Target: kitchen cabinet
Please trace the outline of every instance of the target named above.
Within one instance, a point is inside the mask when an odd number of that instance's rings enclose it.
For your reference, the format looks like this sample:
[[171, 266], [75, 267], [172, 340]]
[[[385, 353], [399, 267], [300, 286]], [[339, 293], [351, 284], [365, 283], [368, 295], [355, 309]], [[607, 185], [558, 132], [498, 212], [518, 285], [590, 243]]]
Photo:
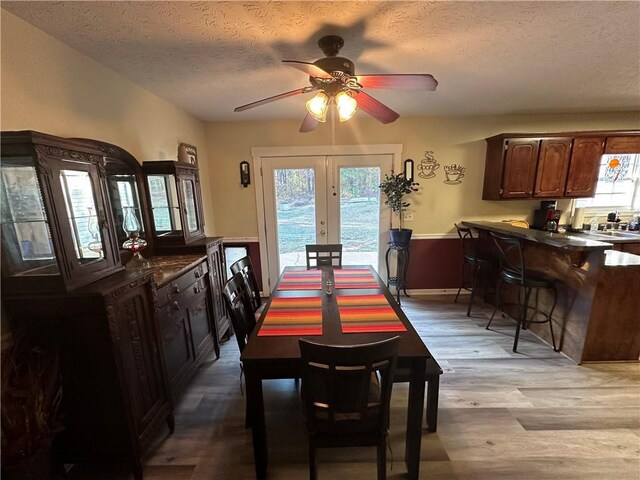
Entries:
[[541, 140], [539, 154], [537, 161], [537, 166], [534, 192], [533, 196], [543, 198], [555, 198], [564, 195], [567, 174], [571, 155], [572, 138], [552, 138]]
[[640, 153], [640, 136], [636, 135], [632, 136], [611, 136], [607, 138], [604, 154], [627, 154]]
[[57, 463], [107, 462], [128, 463], [137, 480], [142, 479], [142, 457], [154, 439], [159, 428], [166, 422], [172, 433], [174, 424], [168, 386], [166, 379], [159, 333], [154, 317], [155, 288], [150, 270], [134, 272], [127, 270], [68, 293], [53, 294], [7, 295], [3, 297], [14, 339], [27, 334], [33, 341], [56, 344], [60, 355], [60, 373], [62, 384], [61, 416], [65, 428], [54, 440], [54, 458]]
[[529, 133], [500, 134], [486, 139], [487, 147], [482, 200], [496, 200], [538, 198], [566, 198], [589, 197], [594, 195], [601, 157], [605, 153], [632, 153], [640, 152], [640, 132], [633, 131], [597, 132], [584, 132], [548, 133], [541, 134]]
[[605, 137], [587, 137], [585, 138], [575, 138], [573, 144], [567, 177], [565, 192], [565, 197], [589, 197], [594, 195], [597, 182], [600, 165], [600, 161], [603, 154]]

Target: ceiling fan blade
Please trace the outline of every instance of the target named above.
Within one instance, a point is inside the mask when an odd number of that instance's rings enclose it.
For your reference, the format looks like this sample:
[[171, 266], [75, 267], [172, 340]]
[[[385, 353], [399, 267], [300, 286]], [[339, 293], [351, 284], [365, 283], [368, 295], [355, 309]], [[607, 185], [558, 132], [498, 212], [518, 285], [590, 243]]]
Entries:
[[435, 90], [438, 84], [432, 75], [428, 74], [373, 74], [369, 75], [356, 75], [357, 81], [365, 88], [398, 89], [425, 90]]
[[399, 114], [372, 97], [361, 90], [356, 97], [358, 107], [384, 124], [393, 123], [399, 116]]
[[309, 86], [294, 90], [270, 97], [235, 108], [233, 112], [239, 112], [281, 99], [300, 94], [308, 93], [317, 89], [316, 87]]
[[307, 113], [299, 130], [300, 133], [305, 133], [313, 131], [318, 125], [318, 120], [308, 113]]
[[321, 68], [317, 66], [312, 63], [289, 60], [282, 60], [282, 62], [299, 70], [307, 74], [312, 77], [329, 79], [333, 76]]

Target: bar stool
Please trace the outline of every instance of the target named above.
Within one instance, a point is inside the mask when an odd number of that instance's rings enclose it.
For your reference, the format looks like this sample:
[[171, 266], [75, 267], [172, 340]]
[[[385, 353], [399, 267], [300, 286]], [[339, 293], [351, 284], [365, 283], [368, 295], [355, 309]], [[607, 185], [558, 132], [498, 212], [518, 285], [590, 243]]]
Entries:
[[[481, 270], [489, 270], [495, 267], [496, 263], [492, 260], [479, 256], [477, 252], [477, 238], [473, 237], [471, 228], [456, 224], [453, 224], [462, 243], [463, 260], [461, 274], [461, 283], [454, 301], [456, 304], [460, 293], [463, 288], [471, 293], [467, 312], [467, 316], [470, 317], [471, 308], [473, 303]], [[465, 281], [465, 271], [468, 264], [470, 266], [471, 278]]]
[[[503, 283], [519, 286], [518, 299], [524, 293], [522, 303], [518, 303], [519, 312], [513, 347], [513, 352], [517, 352], [520, 329], [526, 329], [530, 323], [549, 323], [552, 343], [554, 351], [557, 351], [552, 324], [552, 316], [557, 300], [556, 280], [541, 273], [526, 269], [522, 240], [518, 238], [498, 234], [493, 232], [489, 232], [497, 246], [500, 258], [500, 269], [496, 297], [496, 307], [486, 327], [488, 329], [498, 309], [503, 307], [500, 294], [500, 288]], [[550, 289], [553, 294], [553, 301], [550, 311], [546, 315], [538, 309], [536, 300], [536, 306], [529, 306], [529, 300], [533, 289], [536, 289], [536, 298], [540, 289]], [[532, 317], [537, 313], [542, 313], [546, 319], [542, 320], [527, 319], [530, 308], [534, 310]]]

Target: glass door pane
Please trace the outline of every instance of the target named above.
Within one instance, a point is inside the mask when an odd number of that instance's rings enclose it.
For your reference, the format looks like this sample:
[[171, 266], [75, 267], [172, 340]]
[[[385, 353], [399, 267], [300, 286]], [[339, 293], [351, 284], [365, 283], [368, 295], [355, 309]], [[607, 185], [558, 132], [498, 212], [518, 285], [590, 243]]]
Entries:
[[157, 236], [170, 235], [182, 235], [182, 230], [175, 177], [170, 174], [156, 174], [147, 176], [150, 196], [152, 213]]
[[104, 247], [101, 224], [96, 207], [92, 182], [88, 171], [60, 170], [60, 179], [68, 216], [76, 256], [80, 264], [83, 264], [104, 258]]
[[378, 187], [380, 183], [380, 167], [339, 167], [339, 243], [343, 243], [343, 265], [371, 265], [378, 271], [380, 218], [380, 191]]
[[277, 243], [280, 272], [287, 266], [306, 266], [306, 257], [305, 244], [316, 244], [316, 230], [315, 173], [313, 168], [283, 169], [275, 168], [274, 173], [275, 213], [277, 229]]
[[55, 275], [59, 273], [48, 223], [33, 159], [29, 157], [3, 157], [1, 165], [1, 196], [0, 200], [2, 231], [2, 249], [6, 262], [3, 266], [6, 275]]
[[195, 232], [199, 229], [197, 217], [195, 198], [195, 189], [193, 180], [185, 180], [183, 184], [184, 184], [184, 194], [185, 202], [186, 218], [189, 232]]

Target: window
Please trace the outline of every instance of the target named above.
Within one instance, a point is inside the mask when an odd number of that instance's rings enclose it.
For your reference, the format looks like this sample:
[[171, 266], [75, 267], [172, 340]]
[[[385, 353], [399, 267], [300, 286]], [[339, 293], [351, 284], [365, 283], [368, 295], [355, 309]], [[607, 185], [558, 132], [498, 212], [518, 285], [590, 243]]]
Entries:
[[634, 210], [640, 208], [640, 190], [639, 186], [640, 166], [640, 154], [613, 154], [602, 156], [595, 195], [591, 198], [577, 199], [576, 207], [590, 207], [594, 210], [601, 208], [615, 208], [619, 210]]

